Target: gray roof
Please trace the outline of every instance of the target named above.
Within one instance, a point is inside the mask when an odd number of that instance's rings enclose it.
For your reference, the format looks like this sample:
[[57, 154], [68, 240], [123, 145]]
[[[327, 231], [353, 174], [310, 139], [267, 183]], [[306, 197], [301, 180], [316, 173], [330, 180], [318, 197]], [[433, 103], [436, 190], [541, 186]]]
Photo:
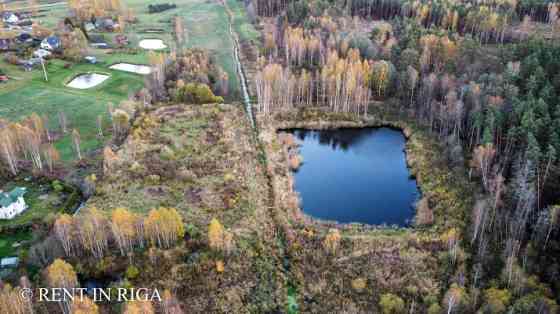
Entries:
[[9, 48], [10, 42], [10, 40], [8, 39], [4, 39], [0, 38], [0, 49], [5, 49]]
[[18, 257], [9, 257], [5, 258], [2, 258], [0, 261], [0, 267], [15, 266], [17, 266], [19, 260]]
[[14, 203], [18, 200], [19, 197], [23, 197], [23, 196], [26, 192], [26, 188], [21, 187], [17, 187], [10, 192], [8, 193], [0, 193], [0, 206], [3, 207], [7, 207]]

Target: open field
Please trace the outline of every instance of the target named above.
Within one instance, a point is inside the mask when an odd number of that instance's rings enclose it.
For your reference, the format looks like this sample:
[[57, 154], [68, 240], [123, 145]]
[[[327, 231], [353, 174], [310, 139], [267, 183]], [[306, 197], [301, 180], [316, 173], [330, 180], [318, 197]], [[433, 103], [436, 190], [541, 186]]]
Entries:
[[234, 0], [227, 0], [226, 2], [228, 7], [232, 11], [234, 19], [233, 23], [234, 31], [238, 34], [240, 42], [246, 41], [250, 41], [257, 42], [261, 35], [250, 22], [246, 12], [242, 1]]
[[[283, 303], [282, 283], [278, 276], [277, 262], [274, 250], [276, 245], [272, 236], [273, 222], [268, 209], [268, 186], [254, 136], [241, 106], [225, 105], [177, 105], [163, 106], [139, 119], [126, 142], [111, 161], [93, 197], [88, 200], [86, 208], [95, 207], [109, 213], [117, 207], [123, 207], [144, 216], [150, 209], [165, 206], [177, 208], [185, 223], [189, 241], [169, 254], [170, 258], [159, 259], [157, 266], [149, 261], [146, 255], [135, 256], [135, 265], [144, 270], [133, 282], [135, 286], [160, 284], [172, 282], [177, 288], [178, 297], [190, 300], [185, 306], [185, 313], [218, 313], [271, 312]], [[232, 234], [234, 241], [232, 252], [224, 259], [226, 270], [222, 273], [214, 271], [216, 254], [204, 246], [208, 225], [213, 218], [217, 218]], [[173, 270], [161, 272], [161, 268]], [[217, 297], [208, 298], [209, 294]]]
[[3, 235], [0, 239], [0, 257], [5, 257], [12, 256], [16, 253], [18, 248], [13, 246], [16, 242], [27, 241], [32, 239], [32, 233], [25, 231], [20, 231], [16, 233], [11, 235]]
[[[109, 52], [108, 50], [90, 49], [89, 54], [97, 57], [102, 62], [96, 65], [78, 64], [69, 69], [63, 68], [64, 62], [55, 60], [50, 63], [47, 69], [50, 82], [44, 82], [41, 70], [37, 68], [31, 72], [24, 72], [18, 67], [7, 64], [4, 60], [0, 60], [0, 68], [13, 79], [6, 84], [0, 85], [0, 116], [12, 120], [18, 120], [34, 112], [48, 117], [50, 128], [58, 129], [58, 113], [62, 111], [66, 114], [71, 128], [77, 128], [81, 135], [83, 151], [101, 148], [105, 140], [97, 138], [96, 118], [107, 113], [107, 103], [117, 104], [142, 87], [144, 83], [141, 76], [108, 69], [111, 64], [123, 62], [147, 65], [149, 52], [137, 48], [126, 52]], [[125, 34], [130, 38], [130, 47], [136, 48], [140, 40], [150, 38], [162, 39], [169, 47], [175, 45], [172, 20], [176, 15], [183, 18], [188, 40], [183, 44], [187, 48], [195, 47], [208, 49], [222, 68], [228, 73], [230, 87], [231, 99], [239, 96], [239, 84], [232, 52], [232, 42], [228, 29], [228, 20], [225, 9], [219, 1], [185, 0], [174, 2], [179, 7], [175, 9], [149, 15], [146, 2], [138, 0], [126, 0], [126, 5], [134, 11], [138, 19], [137, 23], [128, 25]], [[112, 74], [111, 78], [100, 85], [86, 90], [76, 90], [64, 86], [74, 76], [88, 71], [94, 71]], [[235, 14], [234, 27], [242, 40], [256, 40], [259, 35], [248, 21], [240, 3], [234, 0], [229, 0], [228, 5]], [[42, 6], [39, 11], [39, 21], [46, 27], [54, 28], [58, 22], [66, 16], [68, 9], [65, 3], [49, 6]], [[71, 137], [67, 134], [56, 141], [56, 147], [61, 153], [62, 161], [72, 161], [75, 156], [71, 143]], [[22, 8], [27, 3], [20, 1], [10, 3], [10, 8]], [[116, 33], [100, 33], [111, 44]], [[53, 1], [39, 1], [40, 5], [51, 4]], [[162, 30], [157, 33], [148, 33], [150, 29]], [[108, 114], [104, 121], [108, 125]]]
[[[125, 0], [126, 5], [134, 11], [138, 19], [138, 23], [129, 25], [126, 32], [131, 40], [132, 45], [136, 45], [139, 40], [146, 38], [159, 38], [169, 45], [174, 42], [172, 19], [177, 16], [182, 17], [186, 29], [187, 39], [183, 46], [187, 48], [201, 48], [208, 49], [212, 55], [216, 58], [217, 62], [229, 75], [230, 90], [235, 97], [239, 91], [239, 85], [232, 53], [232, 40], [229, 35], [227, 14], [225, 8], [216, 0], [209, 1], [201, 0], [186, 0], [172, 1], [178, 8], [155, 14], [148, 14], [146, 2], [141, 0]], [[235, 27], [242, 37], [248, 39], [256, 39], [258, 34], [248, 20], [242, 10], [242, 4], [232, 0], [227, 3], [234, 11], [236, 18]], [[150, 29], [161, 29], [163, 33], [145, 33]]]
[[[103, 115], [105, 126], [109, 125], [107, 109], [107, 104], [111, 102], [116, 105], [121, 101], [127, 99], [128, 95], [140, 89], [144, 85], [142, 76], [109, 69], [103, 65], [78, 64], [69, 69], [64, 69], [64, 61], [54, 60], [47, 66], [49, 81], [45, 83], [41, 70], [34, 70], [31, 74], [11, 68], [6, 68], [9, 75], [17, 76], [24, 75], [23, 79], [18, 81], [14, 80], [0, 89], [0, 116], [10, 120], [18, 120], [35, 112], [41, 116], [46, 115], [49, 121], [50, 128], [59, 133], [58, 118], [58, 112], [65, 112], [69, 125], [69, 129], [75, 128], [81, 133], [82, 150], [86, 151], [101, 147], [104, 141], [97, 138], [97, 127], [96, 120], [99, 115]], [[85, 90], [70, 89], [64, 85], [76, 75], [87, 72], [101, 72], [111, 74], [110, 79], [93, 88]], [[62, 160], [69, 161], [76, 157], [72, 147], [70, 134], [64, 134], [56, 143], [56, 147], [60, 151]]]

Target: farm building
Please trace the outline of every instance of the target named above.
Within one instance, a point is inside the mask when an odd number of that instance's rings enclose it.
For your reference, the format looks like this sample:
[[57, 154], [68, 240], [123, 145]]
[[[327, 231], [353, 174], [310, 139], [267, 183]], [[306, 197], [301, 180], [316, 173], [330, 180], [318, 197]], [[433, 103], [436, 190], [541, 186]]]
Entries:
[[94, 56], [87, 56], [83, 58], [85, 59], [84, 60], [89, 63], [92, 64], [96, 64], [97, 62], [97, 58]]
[[84, 24], [84, 30], [85, 28], [86, 32], [90, 32], [94, 30], [96, 29], [94, 28], [96, 28], [94, 24], [90, 22], [88, 22]]
[[23, 197], [26, 192], [25, 188], [18, 187], [14, 189], [8, 193], [0, 192], [0, 219], [11, 219], [24, 211], [28, 208]]
[[118, 24], [110, 18], [100, 18], [95, 21], [95, 27], [100, 30], [113, 31], [117, 28], [118, 28]]

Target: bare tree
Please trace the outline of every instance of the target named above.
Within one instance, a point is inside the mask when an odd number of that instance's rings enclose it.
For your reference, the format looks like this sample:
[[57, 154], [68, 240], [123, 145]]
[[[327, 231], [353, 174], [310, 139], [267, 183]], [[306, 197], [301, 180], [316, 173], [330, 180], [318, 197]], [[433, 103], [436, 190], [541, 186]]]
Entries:
[[81, 150], [80, 143], [81, 145], [80, 135], [77, 129], [74, 129], [72, 133], [72, 142], [73, 140], [74, 149], [77, 155], [79, 161], [80, 160], [81, 162], [82, 158]]
[[66, 134], [68, 131], [67, 127], [68, 127], [67, 119], [65, 113], [61, 111], [58, 113], [58, 117], [59, 123], [62, 133]]

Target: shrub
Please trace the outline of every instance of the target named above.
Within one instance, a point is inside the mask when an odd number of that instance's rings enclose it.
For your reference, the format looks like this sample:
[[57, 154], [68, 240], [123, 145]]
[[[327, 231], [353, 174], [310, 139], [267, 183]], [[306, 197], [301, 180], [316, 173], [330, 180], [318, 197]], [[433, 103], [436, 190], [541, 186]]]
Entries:
[[168, 10], [174, 9], [177, 7], [176, 4], [173, 4], [165, 3], [163, 4], [159, 4], [151, 5], [153, 4], [148, 5], [148, 11], [150, 14], [162, 12]]
[[199, 83], [189, 83], [184, 86], [178, 88], [176, 94], [176, 101], [196, 104], [219, 103], [223, 103], [223, 98], [219, 96], [215, 96], [211, 89], [210, 89], [208, 85]]
[[339, 231], [340, 230], [332, 228], [334, 229], [330, 229], [323, 242], [323, 246], [326, 251], [331, 254], [335, 254], [339, 246], [341, 240], [341, 236]]
[[125, 275], [127, 279], [135, 279], [140, 273], [139, 269], [136, 267], [132, 265], [129, 265], [126, 270]]
[[367, 283], [366, 279], [362, 278], [357, 278], [353, 280], [352, 280], [351, 284], [353, 289], [357, 292], [361, 292], [365, 289], [367, 288]]
[[59, 180], [54, 180], [52, 183], [52, 187], [55, 192], [59, 193], [63, 191], [64, 190], [64, 186], [62, 184]]
[[395, 314], [404, 313], [405, 311], [405, 304], [403, 300], [399, 297], [393, 294], [388, 293], [382, 295], [379, 304], [381, 308], [382, 313], [385, 314]]
[[511, 293], [506, 289], [498, 289], [493, 287], [488, 289], [484, 291], [486, 303], [485, 305], [488, 310], [492, 313], [501, 313], [505, 312], [510, 302], [511, 298]]

